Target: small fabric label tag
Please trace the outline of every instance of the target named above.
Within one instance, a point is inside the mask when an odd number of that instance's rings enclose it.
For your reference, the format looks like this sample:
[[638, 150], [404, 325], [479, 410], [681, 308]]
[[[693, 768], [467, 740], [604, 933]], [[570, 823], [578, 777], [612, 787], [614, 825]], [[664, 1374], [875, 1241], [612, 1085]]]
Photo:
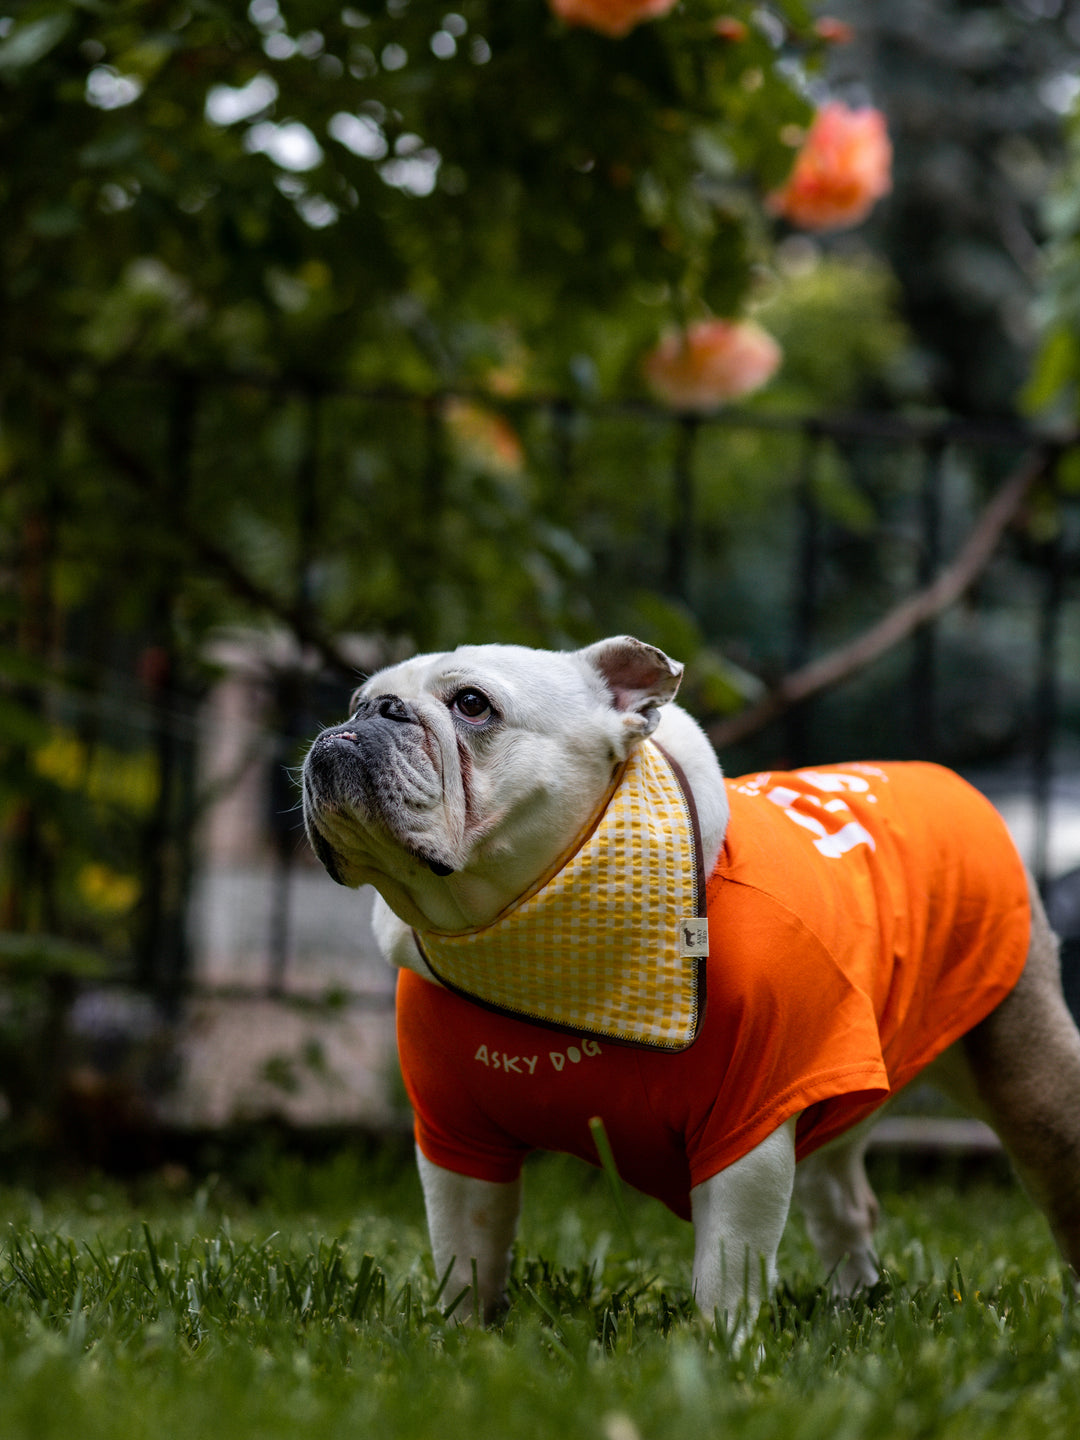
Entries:
[[706, 957], [709, 953], [709, 943], [708, 922], [706, 917], [683, 917], [679, 923], [679, 936], [680, 952], [683, 957]]

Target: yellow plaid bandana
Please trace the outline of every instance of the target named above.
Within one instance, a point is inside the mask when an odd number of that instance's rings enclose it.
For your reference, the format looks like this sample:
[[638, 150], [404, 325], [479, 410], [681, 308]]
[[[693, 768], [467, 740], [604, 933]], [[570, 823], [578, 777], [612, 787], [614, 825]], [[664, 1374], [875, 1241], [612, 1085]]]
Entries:
[[424, 932], [416, 936], [432, 973], [448, 988], [502, 1014], [649, 1048], [676, 1051], [692, 1045], [704, 1005], [708, 929], [704, 913], [704, 884], [696, 816], [676, 764], [652, 741], [635, 748], [600, 816], [580, 846], [556, 870], [484, 928], [461, 933]]

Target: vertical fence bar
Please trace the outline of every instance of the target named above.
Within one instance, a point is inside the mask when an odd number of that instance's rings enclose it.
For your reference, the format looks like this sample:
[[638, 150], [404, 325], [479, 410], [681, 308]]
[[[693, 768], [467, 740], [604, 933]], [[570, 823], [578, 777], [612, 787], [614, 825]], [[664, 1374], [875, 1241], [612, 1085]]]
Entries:
[[413, 641], [422, 649], [435, 648], [446, 639], [437, 599], [447, 567], [456, 563], [456, 558], [447, 555], [442, 547], [448, 465], [446, 433], [448, 396], [436, 393], [422, 399], [422, 449], [418, 490], [419, 505], [417, 515], [411, 518], [409, 533], [413, 556], [410, 578], [410, 602], [408, 607]]
[[[816, 475], [818, 456], [823, 437], [820, 429], [814, 422], [803, 426], [795, 495], [797, 532], [792, 603], [793, 626], [786, 661], [789, 671], [798, 670], [810, 659], [817, 619], [821, 541], [820, 513], [816, 493]], [[806, 705], [798, 705], [786, 713], [784, 724], [787, 763], [795, 764], [805, 762], [808, 753], [810, 712]]]
[[1051, 501], [1057, 514], [1053, 534], [1044, 546], [1045, 574], [1039, 624], [1037, 669], [1034, 696], [1032, 763], [1032, 787], [1034, 819], [1033, 871], [1040, 890], [1045, 895], [1050, 878], [1050, 840], [1053, 774], [1053, 751], [1060, 708], [1059, 678], [1058, 667], [1065, 572], [1061, 500], [1057, 480], [1057, 455], [1048, 464], [1045, 480]]
[[[936, 625], [930, 623], [922, 626], [915, 634], [909, 679], [910, 719], [914, 754], [920, 758], [935, 758], [938, 749], [937, 638]], [[945, 445], [943, 435], [937, 434], [927, 438], [921, 448], [921, 481], [918, 502], [919, 528], [918, 556], [916, 569], [917, 587], [923, 589], [935, 578], [941, 563], [942, 491]]]
[[[295, 790], [289, 769], [304, 735], [309, 712], [308, 695], [310, 676], [306, 658], [299, 648], [294, 665], [276, 678], [275, 695], [277, 734], [271, 780], [271, 802], [274, 855], [269, 926], [267, 988], [272, 997], [284, 994], [292, 943], [295, 864], [300, 836]], [[321, 450], [322, 394], [313, 387], [304, 391], [305, 433], [295, 477], [296, 495], [297, 542], [293, 588], [297, 613], [307, 622], [314, 604], [312, 566], [319, 521], [318, 476]]]
[[684, 603], [689, 603], [692, 592], [693, 563], [696, 550], [695, 539], [696, 512], [693, 469], [693, 458], [701, 422], [698, 416], [684, 413], [678, 418], [672, 474], [671, 505], [669, 519], [664, 584], [667, 594]]
[[554, 488], [554, 495], [548, 506], [549, 517], [557, 524], [563, 525], [569, 513], [568, 499], [570, 495], [574, 472], [575, 429], [577, 413], [569, 401], [557, 398], [549, 405], [552, 438], [553, 466], [557, 482]]
[[[187, 967], [189, 953], [186, 917], [187, 900], [190, 889], [192, 791], [194, 784], [192, 742], [180, 734], [185, 700], [178, 674], [180, 656], [175, 629], [175, 589], [170, 570], [163, 579], [153, 603], [154, 653], [146, 673], [155, 704], [153, 746], [157, 760], [158, 798], [144, 836], [145, 865], [142, 878], [144, 897], [141, 932], [136, 941], [136, 975], [139, 982], [168, 1010], [176, 1003]], [[185, 374], [173, 383], [165, 446], [163, 497], [173, 511], [183, 511], [189, 505], [199, 388], [194, 377]]]
[[[56, 517], [63, 513], [62, 494], [55, 468], [42, 464], [38, 477], [44, 493], [20, 504], [14, 532], [0, 536], [0, 572], [9, 578], [16, 603], [12, 612], [0, 616], [0, 644], [10, 644], [17, 653], [44, 665], [48, 660], [61, 620], [53, 582], [56, 542]], [[23, 792], [6, 811], [0, 835], [0, 931], [51, 929], [53, 912], [53, 875], [43, 840], [41, 818], [29, 794]], [[41, 683], [27, 682], [13, 686], [11, 697], [43, 726], [47, 716], [47, 692]], [[32, 745], [21, 740], [12, 746], [24, 774], [32, 773]], [[57, 428], [51, 406], [48, 415], [34, 416], [42, 434], [52, 437]]]
[[270, 785], [271, 828], [273, 850], [267, 954], [266, 989], [271, 997], [280, 997], [284, 992], [292, 939], [293, 869], [297, 838], [287, 803], [288, 769], [296, 724], [298, 701], [298, 674], [294, 673], [275, 676], [274, 697], [276, 728]]

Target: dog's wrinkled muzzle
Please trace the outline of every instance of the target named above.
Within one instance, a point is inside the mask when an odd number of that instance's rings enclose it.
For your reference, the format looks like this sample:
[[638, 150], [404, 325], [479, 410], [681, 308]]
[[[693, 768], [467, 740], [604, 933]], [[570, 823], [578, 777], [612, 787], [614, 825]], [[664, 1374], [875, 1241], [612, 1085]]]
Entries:
[[410, 833], [409, 814], [431, 808], [441, 800], [441, 774], [431, 755], [426, 729], [414, 705], [395, 694], [385, 694], [360, 700], [348, 722], [322, 730], [311, 746], [303, 769], [303, 807], [309, 838], [318, 857], [332, 878], [343, 884], [338, 857], [319, 823], [321, 814], [353, 814], [361, 824], [365, 816], [390, 829], [435, 875], [450, 875], [453, 867], [429, 855]]

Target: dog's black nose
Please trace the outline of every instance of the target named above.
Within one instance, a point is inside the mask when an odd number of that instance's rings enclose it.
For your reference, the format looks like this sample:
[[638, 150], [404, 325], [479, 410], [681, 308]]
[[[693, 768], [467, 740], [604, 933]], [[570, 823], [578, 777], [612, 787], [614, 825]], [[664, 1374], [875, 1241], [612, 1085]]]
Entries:
[[377, 714], [383, 718], [406, 723], [415, 723], [417, 719], [416, 713], [412, 706], [398, 696], [390, 694], [374, 697], [373, 703]]
[[348, 732], [352, 722], [367, 722], [384, 719], [400, 723], [420, 723], [417, 713], [412, 705], [397, 695], [387, 694], [367, 698], [357, 703], [349, 722], [334, 728], [337, 733]]

